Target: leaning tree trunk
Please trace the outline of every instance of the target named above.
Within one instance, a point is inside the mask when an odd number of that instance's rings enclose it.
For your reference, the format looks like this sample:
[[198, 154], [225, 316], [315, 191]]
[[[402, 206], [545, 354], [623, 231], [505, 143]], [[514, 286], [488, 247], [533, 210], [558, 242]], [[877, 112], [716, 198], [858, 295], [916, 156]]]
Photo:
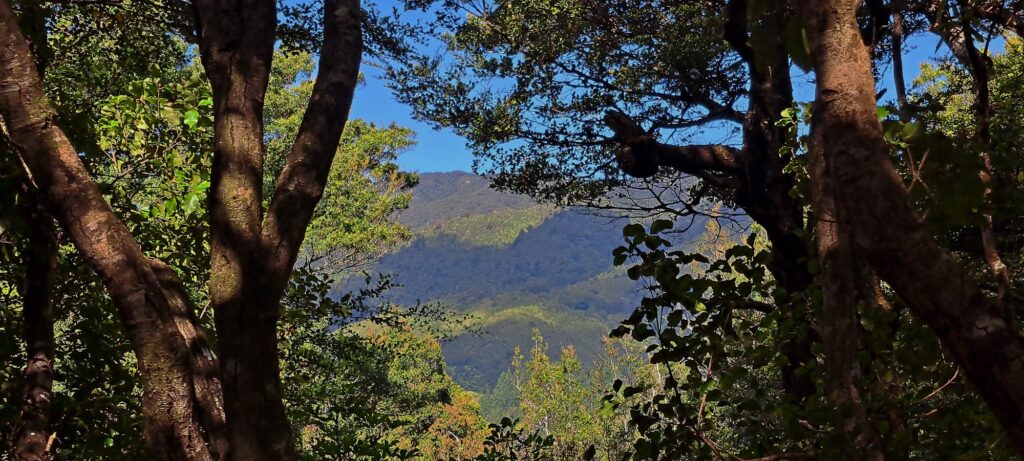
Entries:
[[856, 16], [858, 0], [803, 0], [798, 6], [809, 43], [817, 81], [817, 94], [812, 123], [812, 135], [825, 140], [820, 148], [836, 192], [836, 200], [853, 235], [856, 248], [917, 316], [927, 323], [953, 355], [980, 395], [1000, 421], [1012, 444], [1024, 454], [1024, 340], [1001, 309], [983, 294], [965, 272], [931, 237], [913, 209], [907, 189], [892, 164], [875, 109], [875, 90], [868, 50], [861, 41]]
[[51, 215], [56, 219], [88, 263], [100, 276], [117, 310], [137, 358], [143, 387], [142, 408], [145, 424], [145, 438], [154, 458], [165, 460], [212, 460], [196, 409], [207, 407], [207, 396], [196, 395], [190, 357], [193, 353], [178, 328], [171, 304], [151, 266], [127, 228], [115, 215], [88, 174], [75, 149], [56, 122], [57, 117], [46, 96], [27, 41], [19, 29], [8, 0], [0, 0], [0, 111], [6, 134], [32, 179], [39, 187]]

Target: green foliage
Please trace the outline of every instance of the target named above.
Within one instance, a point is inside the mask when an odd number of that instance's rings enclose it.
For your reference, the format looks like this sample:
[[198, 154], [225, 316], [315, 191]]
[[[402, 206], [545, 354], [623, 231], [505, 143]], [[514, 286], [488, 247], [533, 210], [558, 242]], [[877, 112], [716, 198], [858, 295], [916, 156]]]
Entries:
[[501, 210], [444, 221], [432, 229], [428, 229], [423, 235], [427, 237], [443, 234], [452, 235], [462, 242], [476, 246], [486, 246], [498, 248], [506, 248], [513, 244], [520, 235], [539, 225], [555, 212], [551, 207], [543, 206], [536, 206], [530, 208]]
[[[414, 145], [414, 132], [396, 125], [381, 127], [355, 118], [347, 123], [328, 176], [328, 183], [308, 228], [302, 251], [302, 263], [334, 276], [365, 266], [390, 250], [406, 242], [411, 236], [410, 231], [395, 220], [398, 212], [407, 208], [411, 199], [408, 190], [419, 182], [416, 175], [400, 171], [395, 161], [400, 154]], [[265, 201], [272, 197], [274, 181], [283, 166], [312, 92], [314, 60], [308, 53], [277, 53], [266, 98], [265, 122], [268, 139], [265, 178]]]
[[[649, 281], [651, 292], [612, 335], [637, 340], [662, 372], [662, 380], [653, 386], [617, 383], [603, 400], [609, 409], [627, 408], [632, 426], [639, 432], [628, 459], [670, 460], [727, 457], [749, 458], [779, 453], [814, 453], [828, 458], [841, 457], [845, 446], [835, 431], [844, 409], [831, 407], [824, 398], [820, 343], [814, 346], [816, 359], [801, 371], [818, 383], [818, 393], [802, 404], [793, 401], [781, 391], [780, 369], [786, 360], [779, 350], [780, 339], [794, 332], [777, 307], [762, 313], [763, 306], [818, 307], [821, 298], [814, 287], [804, 293], [786, 293], [778, 289], [764, 267], [771, 257], [756, 234], [751, 234], [744, 243], [722, 242], [689, 252], [674, 250], [661, 235], [667, 224], [653, 224], [651, 231], [637, 225], [624, 228], [627, 244], [614, 251], [620, 262], [630, 261], [629, 276]], [[890, 453], [907, 455], [912, 459], [943, 459], [970, 453], [998, 457], [1009, 456], [998, 432], [976, 429], [997, 427], [965, 383], [952, 378], [959, 374], [927, 328], [899, 310], [882, 310], [875, 306], [861, 306], [860, 321], [862, 330], [861, 353], [866, 383], [864, 401]], [[629, 398], [645, 393], [646, 397], [630, 402]], [[709, 234], [718, 231], [709, 225]]]
[[[982, 145], [977, 135], [974, 89], [971, 77], [963, 68], [948, 60], [925, 66], [915, 82], [915, 91], [911, 98], [917, 122], [899, 129], [889, 121], [890, 136], [901, 150], [901, 165], [908, 183], [912, 183], [917, 204], [927, 216], [927, 222], [943, 236], [949, 246], [981, 277], [989, 277], [979, 253], [980, 245], [975, 230], [983, 212], [991, 213], [1001, 256], [1010, 269], [1015, 280], [1021, 280], [1024, 260], [1024, 244], [1020, 217], [1024, 211], [1024, 136], [1020, 122], [1024, 114], [1020, 101], [1024, 96], [1024, 49], [1019, 38], [1009, 38], [1005, 44], [1005, 52], [992, 56], [995, 77], [990, 83], [990, 120], [991, 146]], [[979, 177], [982, 165], [978, 155], [987, 152], [991, 160], [990, 199], [985, 203]]]
[[[210, 158], [203, 146], [212, 128], [206, 83], [194, 79], [172, 84], [158, 77], [149, 77], [129, 85], [125, 95], [109, 97], [96, 103], [95, 123], [96, 145], [101, 149], [88, 164], [109, 203], [133, 232], [145, 251], [175, 266], [193, 299], [203, 304], [207, 267], [205, 200]], [[117, 452], [120, 459], [148, 459], [141, 442], [142, 420], [137, 410], [141, 393], [136, 361], [103, 285], [69, 243], [61, 246], [54, 288], [57, 345], [52, 431], [59, 435], [54, 448], [57, 459], [98, 459]], [[13, 403], [20, 389], [20, 374], [13, 371], [24, 361], [20, 344], [17, 349], [0, 350], [12, 370], [4, 375], [5, 400]], [[0, 275], [7, 287], [19, 286], [21, 258], [4, 265]], [[10, 288], [3, 316], [15, 325], [20, 323], [20, 300]], [[192, 127], [181, 123], [182, 117], [190, 111], [203, 114]], [[17, 420], [17, 413], [3, 414], [5, 427]], [[25, 235], [16, 235], [18, 249], [24, 244]], [[20, 411], [19, 404], [5, 407]]]
[[564, 347], [558, 360], [552, 360], [548, 354], [548, 344], [539, 332], [535, 331], [529, 356], [524, 358], [517, 347], [511, 361], [511, 367], [501, 378], [493, 391], [481, 400], [490, 404], [501, 403], [505, 408], [492, 408], [490, 412], [504, 411], [516, 417], [521, 430], [531, 431], [551, 438], [550, 448], [543, 460], [560, 460], [597, 459], [608, 461], [621, 459], [635, 436], [635, 432], [628, 425], [628, 413], [623, 409], [616, 409], [602, 403], [601, 396], [612, 391], [612, 380], [619, 376], [636, 386], [651, 385], [657, 372], [654, 366], [648, 364], [641, 350], [626, 343], [605, 339], [603, 352], [596, 357], [589, 371], [585, 370], [572, 345]]
[[[349, 459], [372, 460], [423, 459], [453, 459], [457, 455], [474, 456], [482, 450], [485, 426], [476, 400], [453, 382], [446, 372], [439, 345], [432, 337], [414, 333], [410, 327], [429, 320], [445, 322], [444, 313], [428, 306], [418, 309], [401, 309], [380, 299], [392, 287], [387, 279], [336, 300], [328, 296], [330, 280], [307, 269], [301, 269], [294, 275], [286, 300], [286, 309], [281, 328], [282, 372], [289, 418], [299, 439], [302, 454], [307, 459]], [[441, 452], [449, 454], [443, 457], [433, 456]]]
[[528, 433], [522, 428], [518, 421], [503, 417], [500, 422], [489, 426], [491, 432], [485, 441], [485, 451], [474, 459], [474, 461], [539, 461], [547, 459], [547, 454], [554, 441], [553, 436], [542, 436], [536, 431]]
[[465, 136], [477, 158], [476, 169], [491, 174], [496, 187], [563, 204], [591, 203], [601, 199], [625, 179], [613, 164], [615, 144], [602, 119], [608, 109], [616, 109], [637, 117], [644, 127], [651, 126], [654, 137], [697, 135], [698, 129], [673, 134], [678, 127], [710, 126], [722, 116], [713, 113], [704, 123], [685, 123], [708, 114], [707, 101], [715, 101], [708, 106], [730, 108], [742, 98], [745, 66], [720, 38], [721, 18], [711, 9], [695, 2], [676, 2], [581, 0], [502, 0], [481, 4], [459, 0], [435, 1], [437, 18], [429, 30], [439, 36], [446, 49], [443, 59], [432, 54], [403, 53], [389, 63], [389, 75], [400, 100], [409, 103], [419, 117]]
[[[330, 281], [324, 263], [296, 269], [284, 303], [287, 309], [281, 324], [282, 364], [290, 414], [302, 441], [302, 455], [308, 459], [333, 459], [340, 455], [363, 459], [412, 459], [431, 449], [458, 447], [471, 457], [481, 452], [486, 431], [477, 403], [445, 374], [438, 344], [432, 339], [401, 333], [364, 337], [339, 326], [337, 319], [395, 325], [407, 317], [445, 323], [435, 305], [403, 309], [376, 300], [392, 285], [388, 279], [343, 297], [329, 298]], [[113, 95], [89, 101], [89, 112], [74, 114], [91, 127], [78, 135], [89, 136], [85, 160], [107, 201], [128, 226], [145, 252], [173, 266], [197, 305], [197, 315], [213, 337], [206, 293], [209, 258], [206, 198], [211, 161], [212, 109], [209, 86], [193, 65], [180, 64], [163, 67], [151, 66], [121, 87], [103, 87]], [[53, 452], [56, 459], [148, 459], [142, 437], [139, 378], [134, 356], [103, 286], [70, 244], [64, 242], [54, 283], [57, 344], [52, 430], [56, 435]], [[383, 130], [357, 120], [350, 123], [342, 144], [343, 153], [331, 169], [331, 181], [306, 242], [309, 253], [333, 244], [343, 254], [330, 260], [349, 263], [371, 257], [406, 238], [408, 231], [393, 220], [410, 199], [404, 191], [416, 178], [397, 171], [393, 159], [411, 143], [412, 132], [395, 126]], [[269, 97], [268, 143], [279, 156], [287, 150], [281, 141], [293, 127], [294, 115], [308, 97], [309, 77], [296, 71], [296, 63], [311, 63], [306, 57], [277, 60], [286, 68], [275, 70], [277, 77], [290, 72], [292, 80], [275, 79]], [[17, 225], [4, 226], [0, 275], [0, 324], [5, 332], [20, 331], [21, 253], [26, 237]], [[0, 341], [0, 400], [0, 427], [7, 434], [18, 419], [23, 346], [12, 333]], [[3, 437], [0, 448], [7, 453], [9, 438]], [[169, 53], [181, 53], [180, 47], [168, 47]], [[430, 383], [418, 389], [410, 383]], [[420, 366], [417, 376], [407, 374]], [[339, 225], [339, 212], [347, 214]]]
[[[538, 331], [550, 339], [558, 349], [572, 345], [577, 348], [580, 362], [589, 366], [602, 351], [600, 339], [607, 331], [610, 323], [593, 317], [585, 313], [550, 305], [515, 306], [510, 304], [501, 304], [490, 309], [470, 310], [472, 331], [456, 335], [444, 345], [445, 357], [454, 377], [468, 388], [479, 391], [491, 389], [499, 379], [504, 369], [512, 358], [512, 351], [517, 348], [525, 349], [532, 346], [534, 332]], [[513, 413], [497, 413], [492, 412], [490, 421], [496, 421], [502, 416], [517, 416]]]

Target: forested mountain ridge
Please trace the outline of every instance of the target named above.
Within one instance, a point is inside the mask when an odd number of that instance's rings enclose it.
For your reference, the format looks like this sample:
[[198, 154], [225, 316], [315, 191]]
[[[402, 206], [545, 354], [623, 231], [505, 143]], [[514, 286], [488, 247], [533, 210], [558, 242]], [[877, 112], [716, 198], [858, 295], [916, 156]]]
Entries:
[[[399, 219], [413, 230], [415, 236], [408, 245], [382, 258], [372, 272], [395, 274], [396, 288], [388, 295], [399, 304], [440, 301], [458, 312], [471, 314], [474, 333], [459, 335], [443, 345], [444, 354], [454, 378], [469, 389], [486, 392], [509, 365], [514, 349], [529, 350], [533, 330], [539, 330], [556, 351], [573, 344], [585, 365], [602, 349], [601, 339], [620, 320], [630, 312], [639, 296], [638, 285], [612, 266], [612, 250], [623, 243], [621, 228], [627, 219], [538, 204], [526, 197], [491, 190], [487, 178], [461, 172], [421, 174], [409, 208]], [[696, 238], [691, 234], [680, 235], [680, 239]]]

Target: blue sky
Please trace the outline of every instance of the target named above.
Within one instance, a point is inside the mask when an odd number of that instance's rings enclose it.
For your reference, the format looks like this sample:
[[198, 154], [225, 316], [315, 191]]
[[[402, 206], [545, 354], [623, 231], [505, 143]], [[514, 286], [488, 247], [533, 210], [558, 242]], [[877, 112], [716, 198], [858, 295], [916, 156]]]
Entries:
[[365, 84], [357, 88], [351, 110], [351, 116], [369, 121], [381, 125], [386, 125], [393, 122], [416, 131], [417, 145], [399, 158], [399, 164], [404, 170], [422, 172], [453, 171], [470, 171], [473, 155], [466, 149], [464, 139], [447, 130], [435, 130], [428, 125], [413, 119], [411, 108], [396, 101], [393, 94], [381, 79], [379, 70], [365, 65], [362, 70], [365, 77]]
[[[417, 145], [399, 158], [399, 165], [407, 171], [426, 172], [451, 171], [470, 171], [472, 162], [472, 155], [466, 147], [464, 140], [449, 130], [437, 130], [424, 123], [414, 120], [410, 107], [396, 101], [393, 94], [386, 86], [378, 69], [364, 65], [365, 84], [357, 89], [351, 112], [352, 116], [382, 125], [394, 123], [410, 128], [416, 132]], [[908, 44], [910, 48], [904, 59], [905, 72], [908, 86], [918, 74], [920, 65], [930, 57], [945, 54], [946, 50], [935, 51], [937, 42], [931, 35]], [[796, 76], [796, 96], [799, 101], [811, 101], [815, 89], [810, 85], [808, 76]], [[882, 100], [891, 100], [895, 97], [891, 75], [887, 69], [880, 86], [889, 90]], [[992, 47], [994, 51], [1001, 51], [1002, 43], [998, 40]], [[798, 75], [800, 70], [794, 69], [794, 75]]]

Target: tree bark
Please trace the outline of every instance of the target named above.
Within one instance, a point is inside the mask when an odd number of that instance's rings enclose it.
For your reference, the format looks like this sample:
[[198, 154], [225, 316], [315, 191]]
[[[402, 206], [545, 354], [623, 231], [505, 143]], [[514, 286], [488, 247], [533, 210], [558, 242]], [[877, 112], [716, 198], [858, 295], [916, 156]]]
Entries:
[[7, 0], [0, 2], [0, 113], [9, 139], [44, 197], [50, 214], [57, 220], [88, 263], [101, 277], [117, 309], [138, 361], [143, 390], [142, 407], [145, 423], [145, 439], [154, 457], [163, 460], [212, 460], [197, 417], [189, 350], [177, 327], [167, 298], [149, 262], [123, 223], [119, 221], [88, 174], [75, 149], [56, 122], [56, 115], [47, 99], [28, 44], [20, 30]]
[[218, 340], [228, 438], [231, 449], [228, 460], [296, 459], [296, 454], [281, 395], [276, 330], [279, 314], [275, 299], [258, 282], [262, 264], [259, 245], [261, 232], [263, 176], [263, 107], [272, 61], [276, 23], [276, 4], [274, 0], [195, 0], [193, 4], [196, 17], [202, 62], [212, 86], [214, 106], [214, 151], [209, 202], [211, 238], [211, 271], [209, 287]]
[[52, 282], [56, 270], [58, 246], [52, 219], [38, 202], [37, 192], [33, 187], [26, 185], [21, 201], [28, 234], [25, 258], [25, 276], [21, 291], [27, 361], [24, 371], [23, 406], [19, 425], [14, 438], [14, 455], [18, 461], [50, 461], [49, 419], [53, 396], [54, 338], [54, 324], [52, 309]]
[[232, 460], [289, 460], [297, 457], [282, 399], [276, 332], [283, 296], [309, 221], [322, 194], [346, 119], [357, 79], [362, 49], [359, 3], [355, 0], [326, 0], [324, 6], [324, 42], [313, 92], [289, 156], [275, 186], [265, 218], [262, 211], [263, 157], [263, 105], [273, 52], [276, 18], [274, 0], [243, 0], [224, 2], [195, 0], [202, 59], [214, 89], [215, 138], [212, 192], [210, 201], [212, 241], [210, 290], [220, 346], [225, 405]]
[[[786, 129], [777, 125], [782, 113], [793, 105], [789, 60], [783, 42], [786, 8], [776, 4], [763, 26], [776, 29], [775, 58], [765, 69], [759, 69], [754, 56], [754, 49], [749, 46], [747, 28], [747, 0], [731, 0], [726, 9], [725, 38], [747, 63], [750, 75], [749, 106], [743, 128], [743, 166], [737, 191], [737, 203], [764, 229], [771, 243], [772, 259], [768, 267], [779, 286], [790, 296], [804, 292], [813, 281], [806, 265], [811, 256], [803, 235], [804, 227], [803, 210], [798, 200], [790, 195], [794, 185], [793, 177], [782, 170], [790, 159], [780, 157], [780, 151], [787, 141]], [[789, 302], [782, 313], [785, 320], [795, 328], [781, 339], [781, 350], [789, 362], [782, 367], [783, 388], [799, 403], [817, 392], [809, 375], [798, 371], [813, 360], [808, 314], [805, 302]]]
[[229, 450], [229, 442], [227, 437], [222, 385], [217, 357], [212, 350], [205, 332], [195, 314], [196, 310], [192, 300], [186, 296], [187, 290], [171, 267], [158, 259], [150, 258], [149, 263], [160, 284], [169, 305], [175, 323], [190, 352], [191, 372], [197, 412], [209, 442], [214, 448], [219, 458], [225, 458]]
[[870, 300], [861, 279], [863, 262], [857, 260], [852, 247], [852, 237], [841, 208], [837, 207], [833, 182], [822, 155], [825, 141], [818, 132], [812, 134], [809, 144], [809, 168], [811, 177], [815, 179], [812, 185], [812, 202], [815, 219], [814, 225], [817, 249], [821, 270], [822, 297], [821, 332], [825, 358], [826, 396], [835, 408], [840, 421], [839, 425], [847, 444], [846, 459], [862, 461], [881, 461], [886, 458], [881, 439], [871, 423], [864, 401], [864, 389], [860, 363], [857, 357], [859, 347], [858, 302]]
[[892, 164], [875, 111], [875, 95], [870, 56], [859, 35], [856, 18], [857, 0], [803, 1], [799, 3], [801, 18], [807, 35], [817, 79], [817, 93], [811, 131], [823, 139], [822, 154], [835, 186], [836, 198], [852, 231], [857, 248], [917, 316], [926, 322], [950, 351], [1001, 423], [1010, 441], [1020, 452], [1024, 453], [1024, 340], [1001, 310], [983, 294], [957, 263], [934, 240], [914, 212], [907, 190]]

